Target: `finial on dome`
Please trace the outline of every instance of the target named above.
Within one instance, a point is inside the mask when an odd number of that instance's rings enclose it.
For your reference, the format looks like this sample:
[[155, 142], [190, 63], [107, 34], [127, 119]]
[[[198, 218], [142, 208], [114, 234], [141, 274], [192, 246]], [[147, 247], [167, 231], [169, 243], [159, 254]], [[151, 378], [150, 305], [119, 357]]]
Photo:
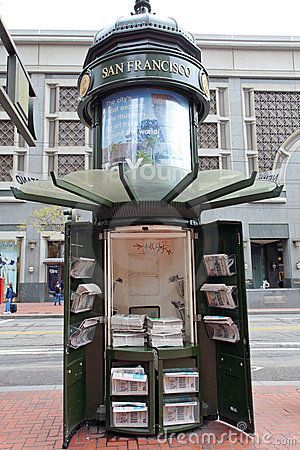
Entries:
[[151, 13], [151, 9], [150, 0], [136, 0], [135, 7], [134, 5], [135, 14], [141, 14], [147, 12]]

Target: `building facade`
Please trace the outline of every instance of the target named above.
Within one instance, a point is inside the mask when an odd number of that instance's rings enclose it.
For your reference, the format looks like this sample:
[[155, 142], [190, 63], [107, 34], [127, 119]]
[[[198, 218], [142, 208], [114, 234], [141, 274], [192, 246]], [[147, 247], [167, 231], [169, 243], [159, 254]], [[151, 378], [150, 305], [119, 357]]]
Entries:
[[[209, 116], [199, 128], [198, 138], [200, 170], [223, 169], [237, 170], [249, 176], [253, 171], [258, 171], [260, 177], [274, 177], [285, 185], [279, 198], [204, 212], [201, 221], [206, 222], [218, 219], [239, 220], [243, 222], [246, 279], [248, 288], [248, 302], [251, 308], [282, 305], [295, 307], [300, 305], [300, 93], [300, 39], [290, 37], [200, 36], [195, 37], [202, 51], [202, 60], [210, 75], [211, 108]], [[45, 32], [24, 31], [11, 33], [30, 76], [37, 96], [35, 118], [37, 137], [37, 148], [28, 148], [4, 112], [0, 111], [0, 273], [6, 282], [12, 281], [17, 288], [20, 301], [46, 301], [52, 298], [55, 282], [63, 277], [64, 234], [57, 230], [37, 232], [31, 225], [31, 213], [41, 206], [14, 199], [9, 189], [12, 184], [22, 183], [26, 177], [46, 179], [53, 169], [60, 177], [72, 171], [92, 168], [92, 132], [82, 125], [77, 116], [77, 79], [94, 34], [90, 32]], [[5, 55], [3, 51], [2, 81], [5, 85]], [[89, 219], [89, 214], [80, 212], [82, 219]], [[18, 225], [27, 221], [26, 229]], [[263, 290], [265, 280], [270, 286]]]

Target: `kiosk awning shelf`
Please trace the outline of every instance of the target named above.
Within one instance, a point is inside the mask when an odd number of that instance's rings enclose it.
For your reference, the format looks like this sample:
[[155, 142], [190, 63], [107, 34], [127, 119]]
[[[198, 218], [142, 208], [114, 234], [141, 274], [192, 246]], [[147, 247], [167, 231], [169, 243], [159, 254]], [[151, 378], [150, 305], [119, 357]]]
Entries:
[[19, 190], [19, 188], [11, 187], [12, 192], [17, 199], [48, 204], [56, 205], [69, 208], [74, 208], [93, 211], [97, 209], [99, 206], [78, 196], [67, 192], [55, 187], [51, 181], [34, 181], [23, 184]]
[[197, 164], [193, 173], [175, 167], [165, 166], [146, 166], [135, 169], [124, 170], [123, 166], [119, 166], [119, 171], [113, 170], [90, 170], [73, 172], [61, 178], [57, 178], [55, 174], [51, 173], [52, 181], [40, 181], [28, 182], [18, 189], [12, 188], [15, 198], [43, 203], [54, 204], [67, 207], [95, 211], [102, 207], [108, 210], [119, 204], [152, 202], [179, 205], [188, 210], [193, 208], [200, 212], [207, 209], [212, 209], [280, 196], [282, 188], [272, 181], [255, 181], [256, 173], [254, 172], [250, 178], [246, 178], [239, 172], [228, 170], [216, 170], [199, 172]]

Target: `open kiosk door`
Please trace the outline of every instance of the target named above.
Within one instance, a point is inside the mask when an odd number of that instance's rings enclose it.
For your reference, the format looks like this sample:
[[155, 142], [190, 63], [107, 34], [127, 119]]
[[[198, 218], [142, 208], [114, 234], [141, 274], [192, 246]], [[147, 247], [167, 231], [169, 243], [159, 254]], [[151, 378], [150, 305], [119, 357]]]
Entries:
[[104, 406], [104, 354], [105, 348], [104, 333], [104, 241], [100, 227], [95, 226], [90, 223], [67, 223], [65, 239], [65, 270], [64, 303], [64, 402], [63, 410], [64, 419], [64, 437], [63, 448], [67, 447], [72, 435], [81, 425], [89, 421], [103, 420], [102, 404]]
[[201, 349], [203, 374], [202, 379], [203, 398], [207, 408], [208, 416], [222, 420], [250, 433], [254, 431], [249, 342], [243, 249], [242, 226], [240, 222], [218, 222], [201, 225], [195, 229], [195, 275], [197, 304], [198, 338]]

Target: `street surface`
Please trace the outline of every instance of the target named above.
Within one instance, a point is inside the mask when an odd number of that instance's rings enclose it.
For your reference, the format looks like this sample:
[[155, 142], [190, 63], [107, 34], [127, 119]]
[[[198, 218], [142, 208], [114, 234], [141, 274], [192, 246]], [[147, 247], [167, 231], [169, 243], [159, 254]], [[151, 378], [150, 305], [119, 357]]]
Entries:
[[252, 379], [256, 381], [300, 381], [300, 314], [271, 314], [266, 315], [249, 315], [249, 322], [251, 351]]
[[[0, 320], [0, 386], [31, 386], [58, 385], [62, 383], [62, 363], [63, 355], [62, 344], [63, 334], [62, 330], [63, 320], [59, 318], [29, 319], [9, 319]], [[249, 316], [251, 347], [252, 379], [256, 381], [300, 381], [300, 314], [273, 314], [271, 315], [253, 315]]]

